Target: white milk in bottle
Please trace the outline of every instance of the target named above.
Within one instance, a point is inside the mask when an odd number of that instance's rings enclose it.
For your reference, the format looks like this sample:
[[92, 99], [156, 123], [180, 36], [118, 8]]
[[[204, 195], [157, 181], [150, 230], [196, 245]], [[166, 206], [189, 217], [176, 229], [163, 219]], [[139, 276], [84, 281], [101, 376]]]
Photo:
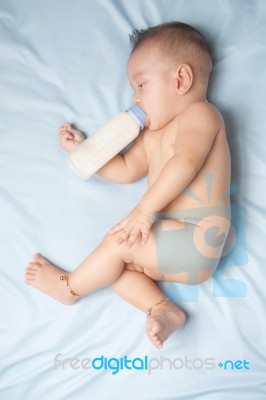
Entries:
[[117, 154], [138, 136], [139, 132], [144, 128], [146, 119], [145, 113], [138, 105], [133, 105], [125, 111], [118, 114], [112, 118], [101, 128], [93, 135], [82, 142], [79, 146], [69, 153], [67, 159], [70, 165], [80, 178], [86, 180]]

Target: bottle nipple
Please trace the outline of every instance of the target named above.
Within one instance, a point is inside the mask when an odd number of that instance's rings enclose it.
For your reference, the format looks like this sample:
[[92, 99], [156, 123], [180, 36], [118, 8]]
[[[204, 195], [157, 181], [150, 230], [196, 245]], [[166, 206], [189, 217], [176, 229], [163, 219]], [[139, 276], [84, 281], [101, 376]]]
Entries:
[[127, 109], [126, 112], [129, 112], [137, 121], [139, 123], [140, 129], [141, 130], [145, 127], [146, 121], [146, 115], [143, 109], [136, 105], [133, 105]]

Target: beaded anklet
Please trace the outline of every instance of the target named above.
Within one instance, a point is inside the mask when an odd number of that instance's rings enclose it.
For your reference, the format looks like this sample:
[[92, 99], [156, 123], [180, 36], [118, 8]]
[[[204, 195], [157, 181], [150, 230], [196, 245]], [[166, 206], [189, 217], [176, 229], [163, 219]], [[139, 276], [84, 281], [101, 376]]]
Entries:
[[148, 309], [147, 312], [147, 318], [150, 318], [151, 314], [153, 309], [161, 304], [166, 301], [169, 301], [169, 298], [165, 298], [163, 299], [157, 303], [153, 306]]
[[69, 278], [70, 274], [66, 275], [64, 275], [60, 276], [60, 280], [66, 280], [66, 283], [68, 291], [74, 296], [80, 296], [72, 290], [69, 284]]

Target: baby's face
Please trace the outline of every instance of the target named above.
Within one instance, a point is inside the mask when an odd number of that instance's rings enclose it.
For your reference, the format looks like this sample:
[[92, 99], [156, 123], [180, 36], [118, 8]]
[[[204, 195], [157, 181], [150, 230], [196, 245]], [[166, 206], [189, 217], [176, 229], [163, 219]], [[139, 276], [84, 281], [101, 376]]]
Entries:
[[161, 56], [158, 50], [150, 49], [147, 45], [143, 45], [133, 52], [128, 61], [128, 69], [127, 69], [129, 81], [134, 91], [133, 101], [143, 109], [147, 115], [147, 124], [151, 130], [159, 130], [165, 126], [177, 116], [178, 102], [178, 96], [176, 90], [176, 79], [173, 71], [162, 62]]

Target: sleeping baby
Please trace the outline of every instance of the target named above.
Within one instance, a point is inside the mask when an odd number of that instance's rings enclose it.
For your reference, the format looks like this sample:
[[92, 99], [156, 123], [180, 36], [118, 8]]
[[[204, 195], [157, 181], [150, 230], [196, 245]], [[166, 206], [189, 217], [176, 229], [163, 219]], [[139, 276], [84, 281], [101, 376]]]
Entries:
[[[40, 254], [35, 254], [25, 271], [25, 282], [64, 304], [72, 304], [82, 297], [108, 284], [127, 301], [147, 314], [146, 333], [156, 347], [161, 348], [168, 337], [183, 325], [186, 319], [183, 311], [166, 297], [156, 282], [161, 281], [194, 285], [203, 283], [213, 275], [217, 267], [230, 226], [230, 201], [227, 190], [230, 184], [230, 157], [223, 119], [215, 106], [207, 101], [206, 96], [212, 65], [212, 59], [208, 45], [202, 34], [188, 24], [172, 22], [138, 31], [134, 30], [130, 37], [132, 49], [127, 66], [128, 78], [134, 92], [133, 101], [147, 113], [146, 126], [126, 153], [116, 155], [96, 173], [112, 182], [130, 183], [147, 175], [148, 188], [135, 208], [106, 234], [101, 242], [73, 272], [69, 273], [51, 263]], [[64, 150], [70, 151], [77, 147], [86, 137], [67, 123], [59, 128], [60, 143]]]

